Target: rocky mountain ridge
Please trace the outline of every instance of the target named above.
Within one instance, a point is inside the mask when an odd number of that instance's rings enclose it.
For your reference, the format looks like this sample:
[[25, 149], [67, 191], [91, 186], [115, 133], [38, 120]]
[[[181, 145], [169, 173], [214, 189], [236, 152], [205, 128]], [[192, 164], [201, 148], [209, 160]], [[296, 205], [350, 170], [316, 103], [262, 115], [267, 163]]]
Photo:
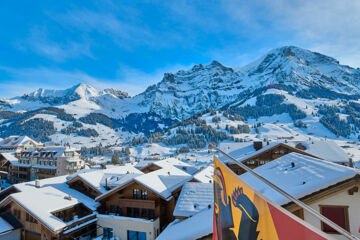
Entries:
[[[167, 128], [171, 125], [209, 110], [218, 110], [230, 114], [246, 115], [246, 118], [259, 117], [264, 115], [290, 113], [294, 121], [310, 115], [315, 116], [319, 111], [320, 117], [328, 114], [330, 110], [322, 107], [320, 112], [320, 105], [330, 106], [336, 104], [338, 109], [331, 110], [336, 119], [328, 117], [321, 122], [330, 129], [335, 128], [334, 124], [349, 126], [349, 131], [335, 134], [346, 137], [355, 136], [360, 128], [358, 101], [360, 94], [360, 70], [339, 64], [336, 59], [314, 52], [296, 47], [289, 46], [272, 50], [266, 55], [243, 67], [227, 67], [216, 61], [206, 64], [198, 64], [187, 70], [180, 70], [175, 73], [165, 73], [161, 81], [148, 87], [144, 92], [130, 98], [127, 93], [116, 89], [98, 90], [86, 84], [79, 84], [65, 90], [51, 90], [39, 89], [31, 93], [11, 99], [0, 99], [0, 107], [3, 114], [0, 124], [8, 126], [15, 124], [22, 125], [30, 118], [38, 118], [41, 111], [57, 115], [57, 119], [69, 119], [92, 125], [100, 124], [113, 129], [121, 129], [121, 131], [147, 134]], [[262, 106], [254, 107], [254, 100], [272, 90], [285, 97], [281, 98], [284, 102], [278, 102], [276, 111], [270, 108], [265, 113]], [[27, 118], [15, 118], [20, 113], [32, 112]], [[311, 113], [301, 107], [306, 104], [313, 107]], [[296, 98], [296, 102], [287, 102], [288, 97]], [[52, 133], [61, 131], [62, 127], [55, 128]], [[68, 130], [62, 132], [70, 134], [77, 132]], [[0, 137], [6, 135], [0, 128]], [[62, 110], [48, 109], [49, 107]], [[72, 117], [63, 117], [67, 114]], [[304, 114], [298, 113], [303, 110]]]

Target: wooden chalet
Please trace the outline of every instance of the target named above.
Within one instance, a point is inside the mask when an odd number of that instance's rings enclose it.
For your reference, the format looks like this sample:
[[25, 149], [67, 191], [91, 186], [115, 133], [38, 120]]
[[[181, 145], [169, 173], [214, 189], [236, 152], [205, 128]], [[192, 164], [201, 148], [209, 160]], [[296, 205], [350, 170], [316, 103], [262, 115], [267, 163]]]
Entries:
[[[150, 219], [160, 219], [160, 228], [162, 229], [167, 225], [174, 220], [173, 213], [177, 199], [178, 199], [183, 184], [191, 179], [193, 177], [181, 176], [163, 176], [163, 181], [166, 181], [166, 178], [173, 177], [178, 178], [179, 182], [175, 188], [170, 188], [168, 194], [165, 194], [155, 190], [157, 186], [151, 186], [157, 184], [157, 182], [151, 182], [151, 177], [145, 185], [143, 181], [138, 180], [146, 175], [142, 175], [121, 186], [113, 189], [106, 193], [96, 198], [96, 201], [102, 204], [98, 211], [104, 214], [110, 214], [135, 218]], [[156, 179], [158, 176], [154, 176]]]
[[0, 192], [0, 215], [12, 215], [21, 225], [21, 240], [65, 240], [76, 239], [81, 236], [96, 236], [96, 215], [94, 211], [96, 208], [96, 203], [88, 198], [78, 194], [72, 195], [73, 191], [67, 186], [65, 177], [49, 179], [42, 187], [39, 181], [14, 185]]

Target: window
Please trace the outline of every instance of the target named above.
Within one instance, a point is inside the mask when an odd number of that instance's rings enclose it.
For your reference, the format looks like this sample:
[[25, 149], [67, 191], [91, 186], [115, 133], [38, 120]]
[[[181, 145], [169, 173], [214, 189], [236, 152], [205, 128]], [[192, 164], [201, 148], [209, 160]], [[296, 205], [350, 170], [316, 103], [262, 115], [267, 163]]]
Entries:
[[[348, 206], [321, 206], [320, 204], [320, 213], [349, 232], [349, 223], [348, 210]], [[337, 234], [337, 231], [331, 227], [326, 224], [322, 222], [321, 224], [322, 228], [322, 232], [323, 231], [327, 233], [333, 233]]]
[[110, 205], [110, 213], [115, 213], [115, 206], [114, 205]]
[[147, 200], [148, 198], [147, 190], [142, 190], [141, 193], [141, 199], [143, 200]]
[[73, 157], [74, 156], [74, 152], [65, 152], [65, 156], [68, 157]]
[[130, 240], [146, 240], [146, 232], [140, 232], [128, 230], [127, 233], [127, 239]]
[[22, 218], [21, 217], [21, 211], [17, 209], [14, 209], [14, 216], [18, 219]]
[[155, 209], [149, 209], [148, 213], [149, 217], [150, 218], [154, 218], [155, 215], [154, 210]]
[[128, 217], [132, 217], [133, 216], [132, 209], [133, 208], [127, 207], [127, 215]]
[[143, 208], [141, 212], [141, 216], [144, 218], [147, 218], [148, 217], [147, 210], [148, 209]]
[[121, 216], [123, 215], [122, 208], [123, 207], [117, 206], [116, 211], [116, 215]]
[[140, 213], [139, 208], [133, 208], [133, 217], [137, 217], [136, 218], [140, 216]]
[[139, 199], [139, 189], [133, 189], [133, 199]]
[[26, 220], [27, 222], [36, 223], [37, 224], [38, 223], [36, 219], [31, 216], [30, 214], [26, 213]]
[[112, 239], [113, 237], [113, 229], [111, 228], [103, 228], [103, 239]]

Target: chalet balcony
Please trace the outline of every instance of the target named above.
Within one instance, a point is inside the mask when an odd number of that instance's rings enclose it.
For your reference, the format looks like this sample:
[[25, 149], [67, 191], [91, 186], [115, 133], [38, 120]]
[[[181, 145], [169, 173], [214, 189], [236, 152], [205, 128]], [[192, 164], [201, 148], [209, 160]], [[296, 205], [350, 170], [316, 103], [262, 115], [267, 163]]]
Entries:
[[159, 205], [159, 201], [151, 200], [133, 199], [129, 199], [121, 198], [123, 199], [119, 199], [117, 203], [121, 206], [123, 207], [138, 208], [143, 208], [154, 209]]
[[67, 167], [66, 165], [66, 170], [71, 171], [76, 171], [81, 169], [81, 168], [80, 164], [79, 166], [75, 165], [76, 166], [72, 165], [68, 165]]
[[67, 225], [64, 230], [66, 230], [63, 232], [69, 231], [73, 228], [77, 228], [79, 225], [83, 225], [87, 223], [92, 224], [94, 219], [96, 222], [96, 215], [97, 214], [93, 213], [91, 214], [90, 214], [81, 218], [75, 219], [71, 221], [66, 223]]
[[28, 171], [24, 171], [18, 170], [20, 171], [12, 171], [13, 175], [15, 175], [22, 174], [27, 175], [30, 173]]

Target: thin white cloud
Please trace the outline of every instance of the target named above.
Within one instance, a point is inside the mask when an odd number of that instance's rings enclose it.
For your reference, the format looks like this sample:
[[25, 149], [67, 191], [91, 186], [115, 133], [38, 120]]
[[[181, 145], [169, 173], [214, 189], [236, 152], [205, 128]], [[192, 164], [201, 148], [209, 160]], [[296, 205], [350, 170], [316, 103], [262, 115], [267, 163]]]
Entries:
[[25, 51], [32, 51], [40, 55], [48, 58], [53, 60], [57, 62], [62, 62], [68, 59], [82, 57], [80, 56], [93, 57], [90, 48], [90, 44], [85, 41], [80, 42], [61, 40], [63, 41], [59, 41], [51, 40], [48, 35], [48, 31], [43, 27], [33, 26], [30, 31], [29, 37], [24, 40], [18, 41], [14, 44], [17, 48]]
[[[316, 51], [329, 55], [338, 59], [343, 64], [347, 64], [354, 67], [360, 67], [360, 46], [358, 42], [360, 38], [360, 1], [348, 0], [319, 0], [315, 1], [309, 0], [294, 1], [282, 0], [263, 0], [247, 1], [227, 0], [223, 2], [223, 8], [233, 20], [241, 24], [245, 24], [250, 28], [255, 28], [258, 32], [257, 36], [265, 37], [269, 32], [273, 35], [278, 34], [283, 39], [288, 39], [288, 41], [293, 41], [292, 45], [300, 45], [310, 49]], [[234, 28], [235, 33], [238, 30]], [[279, 43], [273, 43], [275, 46]]]
[[[113, 13], [112, 11], [96, 11], [83, 8], [84, 9], [72, 9], [65, 13], [52, 16], [55, 21], [65, 26], [74, 28], [86, 33], [90, 33], [94, 32], [99, 33], [108, 37], [121, 48], [126, 49], [131, 49], [140, 46], [148, 46], [156, 49], [170, 46], [174, 42], [178, 42], [179, 38], [179, 34], [174, 34], [170, 27], [167, 32], [158, 31], [154, 26], [151, 28], [147, 25], [146, 21], [142, 21], [141, 18], [136, 18], [137, 12], [133, 9], [124, 7], [122, 11]], [[125, 10], [126, 12], [127, 19], [121, 19], [121, 15]]]

